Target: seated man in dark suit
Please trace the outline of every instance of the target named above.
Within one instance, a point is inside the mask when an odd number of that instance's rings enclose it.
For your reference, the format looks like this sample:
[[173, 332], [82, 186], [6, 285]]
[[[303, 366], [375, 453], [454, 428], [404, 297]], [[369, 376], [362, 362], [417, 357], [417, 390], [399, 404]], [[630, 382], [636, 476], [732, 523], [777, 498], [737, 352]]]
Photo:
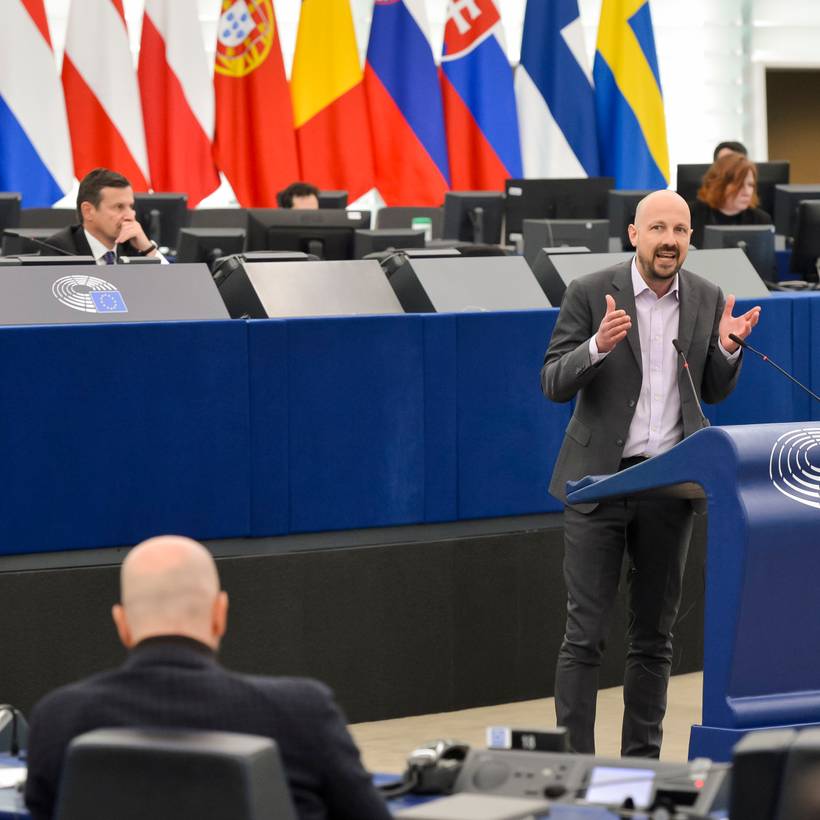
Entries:
[[97, 168], [88, 173], [80, 183], [77, 200], [77, 213], [81, 223], [67, 227], [49, 237], [45, 242], [71, 255], [93, 256], [98, 264], [113, 264], [118, 256], [158, 256], [163, 263], [167, 262], [158, 251], [156, 242], [149, 239], [136, 218], [134, 194], [129, 181], [122, 175], [104, 168]]
[[131, 651], [123, 666], [54, 691], [38, 703], [31, 714], [28, 754], [28, 777], [25, 796], [33, 820], [44, 820], [54, 815], [64, 755], [69, 742], [80, 734], [102, 727], [160, 727], [228, 731], [272, 737], [278, 744], [296, 811], [300, 819], [345, 818], [352, 820], [388, 820], [390, 814], [363, 767], [340, 710], [327, 687], [310, 679], [251, 676], [228, 671], [218, 663], [215, 655], [226, 629], [228, 598], [220, 589], [216, 566], [209, 552], [197, 542], [182, 537], [168, 536], [150, 539], [133, 549], [123, 562], [121, 574], [121, 603], [113, 606], [113, 616], [121, 642]]

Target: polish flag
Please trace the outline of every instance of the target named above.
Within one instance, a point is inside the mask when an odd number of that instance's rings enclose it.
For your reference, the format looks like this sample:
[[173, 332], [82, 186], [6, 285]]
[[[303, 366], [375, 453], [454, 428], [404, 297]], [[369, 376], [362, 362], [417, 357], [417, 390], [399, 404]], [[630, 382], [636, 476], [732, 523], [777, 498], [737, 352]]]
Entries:
[[138, 73], [152, 186], [156, 191], [180, 191], [188, 193], [190, 208], [194, 206], [219, 186], [219, 177], [213, 161], [212, 148], [214, 121], [214, 96], [210, 70], [201, 33], [196, 0], [145, 0]]
[[139, 92], [121, 0], [74, 0], [70, 6], [62, 74], [62, 78], [72, 144], [75, 174], [80, 179], [95, 167], [104, 166], [127, 177], [135, 190], [146, 191], [149, 184], [148, 162]]

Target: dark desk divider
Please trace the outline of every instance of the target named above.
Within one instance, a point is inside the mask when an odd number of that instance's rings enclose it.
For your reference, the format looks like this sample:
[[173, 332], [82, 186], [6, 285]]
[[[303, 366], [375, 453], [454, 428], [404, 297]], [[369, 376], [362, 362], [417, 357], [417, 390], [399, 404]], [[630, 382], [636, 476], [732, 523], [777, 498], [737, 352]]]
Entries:
[[203, 264], [151, 265], [132, 266], [120, 264], [107, 266], [0, 266], [0, 287], [4, 295], [0, 302], [0, 325], [51, 324], [97, 324], [106, 323], [226, 319], [228, 315], [207, 267]]
[[[807, 327], [806, 337], [797, 343], [802, 353], [808, 350], [811, 354], [809, 374], [811, 387], [814, 393], [820, 393], [820, 298], [811, 299], [810, 308], [810, 321]], [[809, 418], [820, 421], [820, 408], [817, 403], [812, 401], [810, 410], [811, 415], [799, 415], [798, 418]], [[801, 391], [802, 401], [808, 401], [808, 397]]]
[[0, 554], [7, 554], [132, 544], [144, 537], [170, 531], [202, 538], [225, 537], [248, 531], [250, 498], [247, 339], [245, 324], [227, 322], [0, 328], [0, 375], [3, 385], [0, 468], [4, 490], [0, 499]]
[[820, 478], [817, 473], [820, 425], [799, 423], [713, 427], [698, 431], [670, 451], [630, 469], [607, 477], [590, 477], [568, 484], [570, 503], [627, 497], [646, 491], [675, 495], [694, 489], [708, 501], [708, 525], [705, 641], [702, 725], [692, 726], [689, 755], [728, 761], [733, 745], [747, 732], [776, 726], [802, 728], [809, 724], [820, 725], [820, 668], [814, 648], [820, 645], [820, 619], [816, 596], [820, 564], [818, 537], [820, 517]]

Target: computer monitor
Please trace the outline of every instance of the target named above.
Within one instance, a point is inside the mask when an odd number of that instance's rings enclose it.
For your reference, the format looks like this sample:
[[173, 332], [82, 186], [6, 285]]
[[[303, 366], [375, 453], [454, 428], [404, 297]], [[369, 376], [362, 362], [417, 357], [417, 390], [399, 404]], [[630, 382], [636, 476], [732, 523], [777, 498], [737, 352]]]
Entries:
[[245, 250], [246, 230], [239, 228], [189, 228], [180, 231], [176, 257], [176, 262], [205, 262], [211, 269], [216, 260], [225, 256], [241, 253]]
[[445, 193], [443, 228], [443, 238], [479, 244], [499, 244], [501, 240], [501, 233], [504, 205], [503, 195], [499, 192], [485, 191], [458, 191]]
[[523, 219], [608, 219], [608, 191], [614, 187], [614, 180], [611, 176], [562, 179], [506, 179], [506, 220], [505, 235], [509, 243], [511, 234], [521, 234]]
[[610, 190], [608, 196], [608, 210], [610, 233], [610, 237], [620, 240], [620, 248], [625, 251], [632, 250], [632, 245], [628, 235], [628, 226], [634, 223], [635, 214], [638, 203], [652, 191], [649, 190]]
[[21, 206], [21, 197], [20, 193], [14, 192], [0, 192], [0, 230], [7, 228], [16, 228], [20, 226]]
[[50, 228], [55, 232], [62, 228], [78, 223], [78, 218], [76, 210], [72, 208], [58, 208], [38, 207], [36, 208], [23, 208], [20, 213], [20, 227], [27, 228]]
[[540, 250], [545, 247], [577, 246], [587, 248], [593, 252], [605, 253], [609, 251], [609, 220], [546, 220], [524, 219], [523, 224], [524, 258], [532, 266]]
[[328, 190], [319, 192], [318, 199], [320, 209], [346, 209], [348, 202], [348, 192], [345, 190]]
[[820, 200], [804, 200], [799, 203], [797, 214], [797, 223], [792, 250], [790, 268], [792, 272], [799, 273], [806, 281], [818, 283], [818, 259], [820, 259]]
[[[775, 207], [775, 186], [789, 183], [790, 173], [790, 163], [787, 161], [755, 162], [757, 169], [757, 190], [761, 208], [773, 216]], [[678, 164], [677, 169], [677, 192], [688, 202], [693, 202], [702, 183], [703, 177], [711, 164]]]
[[795, 236], [797, 221], [798, 208], [801, 201], [815, 200], [820, 199], [820, 184], [789, 184], [791, 185], [776, 185], [775, 192], [774, 221], [777, 234], [790, 238]]
[[272, 250], [301, 251], [325, 260], [345, 260], [354, 258], [354, 230], [370, 228], [370, 212], [332, 209], [308, 210], [280, 209], [249, 209], [249, 215], [247, 244], [248, 250]]
[[775, 230], [773, 225], [725, 226], [708, 225], [704, 231], [704, 249], [731, 248], [736, 247], [743, 250], [764, 282], [776, 282]]
[[196, 228], [236, 228], [247, 229], [248, 219], [246, 208], [197, 208], [189, 210], [188, 226]]
[[135, 207], [138, 220], [149, 238], [156, 242], [162, 248], [167, 248], [173, 253], [177, 247], [178, 235], [180, 230], [188, 225], [187, 193], [135, 193]]
[[423, 248], [425, 244], [424, 230], [400, 229], [391, 229], [356, 230], [354, 241], [354, 258], [361, 259], [370, 254], [390, 250], [409, 248]]

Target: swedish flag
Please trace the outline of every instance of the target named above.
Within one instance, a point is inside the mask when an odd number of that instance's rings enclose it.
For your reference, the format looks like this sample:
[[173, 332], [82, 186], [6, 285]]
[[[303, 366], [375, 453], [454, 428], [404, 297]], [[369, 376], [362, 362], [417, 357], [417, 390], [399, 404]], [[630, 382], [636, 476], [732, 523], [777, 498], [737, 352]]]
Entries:
[[602, 176], [614, 176], [617, 189], [654, 189], [667, 187], [669, 180], [669, 165], [663, 100], [649, 4], [649, 0], [603, 0], [601, 12], [593, 71], [595, 90], [598, 137]]

